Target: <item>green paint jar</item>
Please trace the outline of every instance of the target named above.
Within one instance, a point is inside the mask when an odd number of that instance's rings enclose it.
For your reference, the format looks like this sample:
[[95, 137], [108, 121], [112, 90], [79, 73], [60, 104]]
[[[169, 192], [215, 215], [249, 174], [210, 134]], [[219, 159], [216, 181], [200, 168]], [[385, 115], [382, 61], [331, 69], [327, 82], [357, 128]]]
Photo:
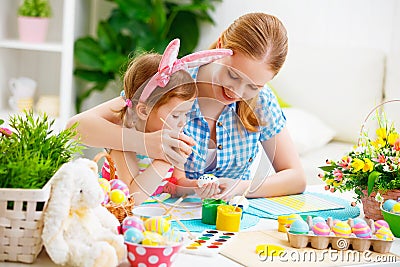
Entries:
[[216, 223], [217, 211], [217, 207], [222, 204], [226, 204], [227, 203], [223, 200], [219, 199], [204, 199], [202, 202], [202, 220], [201, 218], [202, 223], [211, 225], [215, 225]]

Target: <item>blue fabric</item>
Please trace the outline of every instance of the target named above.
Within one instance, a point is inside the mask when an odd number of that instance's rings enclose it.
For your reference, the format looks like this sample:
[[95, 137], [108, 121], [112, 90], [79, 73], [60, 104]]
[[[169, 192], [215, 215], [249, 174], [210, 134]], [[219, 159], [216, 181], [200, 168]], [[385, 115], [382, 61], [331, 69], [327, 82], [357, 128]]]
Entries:
[[[242, 124], [236, 111], [237, 107], [237, 102], [225, 106], [216, 123], [217, 164], [215, 169], [206, 173], [211, 173], [218, 177], [223, 177], [246, 180], [250, 179], [250, 166], [258, 151], [257, 143], [265, 141], [271, 138], [281, 131], [286, 122], [285, 118], [275, 96], [270, 88], [266, 85], [260, 90], [257, 103], [254, 111], [262, 121], [265, 126], [261, 126], [257, 132], [249, 132]], [[203, 115], [201, 113], [197, 98], [192, 106], [192, 110], [187, 114], [188, 118], [184, 131], [188, 135], [194, 138], [197, 143], [196, 149], [199, 155], [192, 153], [188, 159], [185, 165], [186, 176], [190, 179], [197, 179], [203, 174], [207, 166], [204, 160], [207, 154], [210, 135], [208, 124]], [[190, 70], [193, 78], [197, 77], [196, 76], [198, 68]]]
[[[346, 220], [349, 218], [354, 218], [360, 216], [360, 209], [358, 206], [352, 207], [350, 201], [333, 196], [327, 194], [311, 192], [307, 192], [307, 194], [311, 194], [317, 196], [344, 206], [344, 209], [326, 210], [322, 211], [318, 211], [299, 213], [301, 215], [320, 216], [326, 219], [329, 217], [340, 220]], [[246, 213], [264, 218], [273, 219], [277, 219], [277, 216], [268, 213], [252, 207], [250, 207], [245, 211], [245, 215]], [[250, 203], [253, 200], [249, 199]]]
[[[188, 220], [180, 221], [192, 232], [201, 232], [205, 230], [212, 229], [216, 229], [216, 226], [214, 225], [205, 224], [201, 222], [201, 219], [197, 219], [195, 220]], [[259, 222], [260, 218], [256, 216], [250, 214], [244, 213], [241, 222], [240, 226], [240, 230], [246, 229], [255, 225]], [[172, 221], [171, 223], [171, 227], [177, 229], [181, 231], [185, 231], [176, 221]]]

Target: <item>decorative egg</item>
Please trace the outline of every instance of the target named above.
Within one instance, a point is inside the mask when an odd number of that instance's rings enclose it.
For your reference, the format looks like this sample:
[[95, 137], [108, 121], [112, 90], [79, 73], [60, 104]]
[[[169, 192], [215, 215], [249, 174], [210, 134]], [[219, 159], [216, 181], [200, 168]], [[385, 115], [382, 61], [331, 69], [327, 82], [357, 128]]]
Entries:
[[389, 212], [392, 211], [394, 205], [398, 203], [398, 202], [392, 199], [389, 199], [385, 201], [383, 205], [383, 209]]
[[141, 231], [141, 232], [145, 231], [144, 223], [143, 222], [139, 217], [135, 216], [127, 216], [122, 222], [122, 232], [125, 233], [125, 231], [131, 228], [135, 228]]
[[204, 174], [198, 178], [197, 183], [198, 187], [200, 188], [204, 185], [210, 183], [217, 183], [215, 184], [219, 185], [219, 181], [217, 177], [215, 175], [211, 174]]
[[308, 234], [309, 230], [309, 225], [302, 219], [297, 219], [291, 224], [289, 232], [295, 234]]
[[117, 204], [121, 204], [125, 202], [127, 198], [123, 191], [122, 191], [118, 189], [112, 189], [110, 193], [110, 199], [113, 203]]
[[113, 179], [109, 181], [111, 188], [111, 190], [118, 189], [122, 191], [128, 198], [129, 194], [129, 188], [122, 180], [118, 179]]
[[318, 216], [313, 218], [312, 219], [312, 224], [314, 225], [320, 222], [325, 223], [326, 223], [325, 219], [322, 217]]
[[229, 202], [230, 205], [234, 206], [238, 204], [239, 205], [243, 207], [243, 211], [247, 210], [249, 207], [249, 203], [248, 199], [244, 198], [246, 197], [238, 196], [236, 196], [232, 198]]
[[104, 192], [106, 193], [110, 192], [111, 188], [111, 186], [108, 180], [104, 178], [99, 178], [98, 181]]
[[326, 222], [325, 221], [323, 222], [317, 222], [312, 228], [313, 232], [315, 235], [324, 236], [328, 236], [330, 233], [330, 229]]
[[287, 216], [286, 220], [286, 224], [288, 227], [294, 222], [297, 220], [300, 220], [298, 219], [302, 220], [301, 216], [298, 214], [289, 214], [291, 215]]
[[374, 222], [375, 230], [377, 231], [382, 227], [384, 227], [389, 228], [389, 227], [388, 223], [384, 220], [378, 220]]
[[359, 223], [365, 223], [367, 222], [363, 219], [358, 217], [353, 219], [353, 224], [355, 225]]
[[162, 235], [167, 242], [178, 242], [182, 241], [182, 233], [176, 228], [172, 228], [167, 232], [163, 233]]
[[146, 220], [144, 224], [146, 230], [148, 231], [155, 232], [161, 234], [165, 233], [165, 232], [169, 231], [170, 227], [170, 222], [166, 219], [160, 216], [154, 216], [156, 217], [152, 217]]
[[144, 237], [141, 244], [151, 246], [156, 246], [161, 245], [165, 243], [164, 240], [163, 236], [158, 233], [149, 231], [142, 232]]
[[124, 239], [126, 242], [135, 243], [141, 243], [144, 238], [143, 232], [136, 228], [130, 228], [126, 230], [124, 234]]
[[396, 214], [400, 214], [400, 203], [395, 203], [397, 204], [394, 204], [391, 210], [391, 212]]
[[108, 203], [109, 203], [110, 200], [109, 195], [110, 194], [106, 193], [104, 194], [104, 198], [101, 204], [104, 205]]
[[345, 222], [341, 221], [339, 221], [335, 223], [332, 229], [332, 230], [336, 236], [341, 237], [349, 237], [351, 233], [351, 229], [350, 225]]
[[357, 236], [355, 237], [362, 238], [371, 238], [372, 234], [372, 232], [369, 226], [364, 222], [360, 222], [356, 224], [355, 223], [352, 229], [352, 232]]
[[382, 226], [379, 230], [376, 231], [375, 235], [377, 239], [382, 240], [391, 241], [395, 238], [394, 237], [390, 229], [386, 227]]

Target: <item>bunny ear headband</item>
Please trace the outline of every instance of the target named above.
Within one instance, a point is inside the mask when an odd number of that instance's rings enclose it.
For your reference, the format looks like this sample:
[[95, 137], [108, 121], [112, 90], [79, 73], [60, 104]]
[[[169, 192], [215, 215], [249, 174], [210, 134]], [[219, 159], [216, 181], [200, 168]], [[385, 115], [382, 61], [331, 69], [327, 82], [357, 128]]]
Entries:
[[180, 59], [177, 59], [178, 54], [180, 45], [180, 39], [173, 39], [169, 44], [165, 50], [163, 55], [157, 72], [150, 80], [145, 87], [140, 97], [139, 101], [144, 103], [154, 90], [158, 87], [165, 87], [168, 83], [171, 75], [179, 70], [191, 68], [203, 65], [233, 54], [232, 50], [228, 49], [217, 49], [207, 50], [201, 51], [187, 55]]

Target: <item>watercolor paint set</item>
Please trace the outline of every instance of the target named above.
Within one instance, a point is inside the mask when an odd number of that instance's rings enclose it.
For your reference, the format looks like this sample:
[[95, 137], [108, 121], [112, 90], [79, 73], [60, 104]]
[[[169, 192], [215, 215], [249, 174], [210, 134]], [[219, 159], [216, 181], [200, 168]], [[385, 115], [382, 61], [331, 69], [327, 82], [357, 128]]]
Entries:
[[191, 254], [206, 256], [212, 256], [217, 255], [226, 244], [233, 240], [238, 233], [232, 232], [213, 230], [205, 230], [200, 234], [199, 234], [195, 240], [191, 240], [185, 244], [181, 251], [181, 252]]

